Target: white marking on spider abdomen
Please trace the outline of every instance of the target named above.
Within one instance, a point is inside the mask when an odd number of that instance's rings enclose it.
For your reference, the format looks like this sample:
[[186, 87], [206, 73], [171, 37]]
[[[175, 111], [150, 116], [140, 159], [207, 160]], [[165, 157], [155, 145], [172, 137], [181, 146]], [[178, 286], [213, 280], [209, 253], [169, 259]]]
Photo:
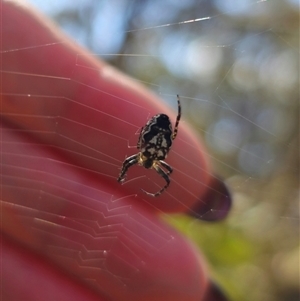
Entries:
[[158, 150], [157, 153], [157, 157], [164, 157], [165, 159], [165, 155], [163, 151], [162, 150]]
[[156, 154], [156, 149], [153, 147], [149, 148], [147, 150], [152, 156], [155, 152]]
[[165, 138], [163, 138], [162, 141], [161, 146], [165, 148], [169, 147], [168, 146], [167, 142]]
[[156, 145], [157, 143], [157, 136], [155, 136], [148, 142], [151, 143], [152, 143]]

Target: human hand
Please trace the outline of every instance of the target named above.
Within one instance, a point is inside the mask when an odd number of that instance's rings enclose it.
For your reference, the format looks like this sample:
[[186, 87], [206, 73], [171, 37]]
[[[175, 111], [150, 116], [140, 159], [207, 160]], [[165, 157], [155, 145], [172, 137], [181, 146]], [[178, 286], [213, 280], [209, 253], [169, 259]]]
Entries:
[[108, 65], [95, 59], [87, 52], [69, 40], [50, 22], [29, 7], [19, 5], [15, 2], [2, 2], [2, 9], [2, 140], [2, 196], [1, 209], [2, 213], [3, 295], [5, 300], [19, 300], [26, 295], [28, 300], [132, 300], [167, 300], [180, 301], [209, 300], [209, 282], [204, 260], [190, 243], [174, 230], [159, 219], [158, 213], [184, 212], [210, 220], [219, 219], [226, 215], [230, 206], [230, 201], [225, 187], [213, 177], [203, 148], [185, 123], [181, 122], [178, 136], [168, 158], [168, 163], [174, 168], [170, 187], [159, 198], [151, 198], [141, 192], [140, 188], [153, 192], [162, 182], [154, 172], [146, 176], [143, 168], [132, 168], [126, 182], [121, 186], [116, 180], [124, 157], [133, 153], [127, 146], [136, 143], [138, 128], [144, 124], [148, 117], [160, 112], [167, 113], [173, 122], [176, 116], [144, 88]]

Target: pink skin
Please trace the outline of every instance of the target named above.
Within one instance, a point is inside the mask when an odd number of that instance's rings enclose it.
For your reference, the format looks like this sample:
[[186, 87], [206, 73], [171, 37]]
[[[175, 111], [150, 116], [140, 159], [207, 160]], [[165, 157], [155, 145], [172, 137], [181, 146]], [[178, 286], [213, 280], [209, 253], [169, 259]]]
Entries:
[[[48, 20], [30, 7], [4, 1], [0, 4], [2, 12], [2, 97], [1, 101], [2, 123], [1, 151], [2, 155], [1, 215], [2, 241], [2, 295], [5, 300], [121, 300], [189, 301], [210, 300], [203, 296], [207, 293], [208, 279], [203, 259], [190, 243], [160, 219], [156, 212], [183, 212], [196, 205], [206, 193], [212, 179], [203, 148], [186, 123], [181, 122], [178, 135], [167, 161], [174, 169], [170, 187], [159, 198], [152, 198], [142, 193], [139, 188], [155, 193], [165, 182], [153, 171], [147, 171], [146, 177], [144, 168], [132, 167], [123, 185], [116, 181], [123, 159], [137, 151], [127, 147], [136, 143], [138, 128], [146, 123], [147, 118], [159, 112], [167, 113], [174, 123], [176, 114], [162, 104], [160, 100], [134, 81], [105, 63], [97, 60], [86, 51], [68, 39]], [[174, 91], [174, 105], [177, 98]]]

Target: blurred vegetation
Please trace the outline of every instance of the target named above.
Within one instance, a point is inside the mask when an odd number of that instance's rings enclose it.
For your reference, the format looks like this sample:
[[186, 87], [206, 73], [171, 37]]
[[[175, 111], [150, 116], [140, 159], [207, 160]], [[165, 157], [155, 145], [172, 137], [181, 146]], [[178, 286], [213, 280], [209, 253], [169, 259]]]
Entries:
[[149, 87], [171, 105], [176, 106], [173, 95], [180, 94], [183, 103], [184, 119], [191, 123], [205, 142], [216, 173], [223, 177], [232, 192], [234, 202], [232, 211], [226, 220], [218, 223], [207, 223], [182, 216], [167, 219], [196, 243], [209, 260], [212, 277], [234, 301], [246, 300], [265, 301], [294, 301], [299, 300], [299, 99], [299, 4], [297, 0], [271, 0], [267, 1], [239, 0], [213, 0], [117, 1], [88, 0], [84, 1], [46, 1], [32, 0], [38, 7], [56, 20], [66, 32], [97, 55]]

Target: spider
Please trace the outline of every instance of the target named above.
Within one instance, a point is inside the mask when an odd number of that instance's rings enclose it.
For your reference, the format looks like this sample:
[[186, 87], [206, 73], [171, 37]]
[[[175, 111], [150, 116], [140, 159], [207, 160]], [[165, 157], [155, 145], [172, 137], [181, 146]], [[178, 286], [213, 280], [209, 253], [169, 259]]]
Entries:
[[137, 144], [138, 153], [129, 157], [124, 160], [121, 171], [117, 180], [119, 182], [123, 182], [125, 179], [126, 173], [131, 166], [138, 164], [148, 169], [154, 168], [159, 175], [164, 178], [166, 182], [165, 186], [155, 193], [151, 193], [141, 189], [145, 193], [150, 196], [157, 197], [166, 189], [167, 189], [170, 183], [169, 174], [171, 174], [173, 170], [171, 166], [167, 164], [164, 160], [167, 156], [170, 150], [173, 140], [177, 137], [179, 123], [181, 116], [181, 107], [179, 95], [177, 95], [178, 111], [174, 131], [172, 129], [172, 125], [169, 118], [166, 114], [158, 114], [152, 117], [141, 130]]

